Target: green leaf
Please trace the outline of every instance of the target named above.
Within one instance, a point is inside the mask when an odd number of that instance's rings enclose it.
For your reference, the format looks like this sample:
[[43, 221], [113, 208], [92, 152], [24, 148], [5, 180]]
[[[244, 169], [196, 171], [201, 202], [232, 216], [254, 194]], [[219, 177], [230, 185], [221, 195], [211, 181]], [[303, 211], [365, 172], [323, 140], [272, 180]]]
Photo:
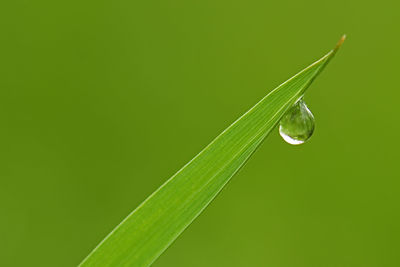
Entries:
[[296, 101], [302, 97], [308, 87], [333, 56], [345, 38], [343, 36], [337, 46], [325, 56], [285, 82], [271, 92], [224, 131], [196, 156], [151, 195], [111, 232], [84, 260], [80, 266], [150, 266], [159, 256], [209, 204], [233, 176], [245, 163], [286, 112]]

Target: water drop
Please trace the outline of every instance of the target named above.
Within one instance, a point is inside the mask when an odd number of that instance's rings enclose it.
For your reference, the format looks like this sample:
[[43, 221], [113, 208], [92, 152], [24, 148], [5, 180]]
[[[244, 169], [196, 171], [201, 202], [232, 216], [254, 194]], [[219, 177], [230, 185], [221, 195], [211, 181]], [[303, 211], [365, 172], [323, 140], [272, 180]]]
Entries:
[[294, 105], [283, 117], [280, 122], [279, 131], [282, 138], [288, 143], [293, 145], [297, 145], [302, 144], [310, 138], [313, 133], [314, 129], [314, 116], [308, 108], [302, 98], [294, 104]]

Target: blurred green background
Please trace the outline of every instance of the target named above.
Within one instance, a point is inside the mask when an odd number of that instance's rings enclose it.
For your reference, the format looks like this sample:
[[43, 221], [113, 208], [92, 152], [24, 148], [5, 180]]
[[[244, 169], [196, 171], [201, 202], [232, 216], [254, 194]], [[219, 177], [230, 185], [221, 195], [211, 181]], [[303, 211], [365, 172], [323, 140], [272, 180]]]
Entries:
[[238, 117], [276, 86], [329, 51], [344, 32], [349, 37], [335, 58], [307, 92], [306, 101], [316, 117], [316, 130], [311, 140], [303, 146], [291, 146], [283, 142], [275, 130], [249, 162], [205, 211], [156, 262], [153, 266], [274, 266], [278, 267], [301, 266], [400, 266], [399, 164], [399, 88], [398, 84], [400, 35], [399, 3], [395, 1], [229, 1], [190, 1], [178, 0], [156, 1], [39, 1], [3, 1], [0, 5], [0, 244], [0, 266], [76, 266], [124, 217]]

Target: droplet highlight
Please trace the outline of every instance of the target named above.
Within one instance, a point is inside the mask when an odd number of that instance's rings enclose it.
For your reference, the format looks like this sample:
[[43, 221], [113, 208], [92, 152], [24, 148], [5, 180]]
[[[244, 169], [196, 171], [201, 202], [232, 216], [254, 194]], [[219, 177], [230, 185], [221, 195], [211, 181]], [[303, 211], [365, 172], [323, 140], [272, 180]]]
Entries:
[[302, 144], [308, 140], [313, 134], [315, 125], [314, 116], [308, 108], [302, 98], [294, 104], [294, 105], [281, 119], [279, 128], [279, 132], [282, 138], [288, 143], [292, 145], [298, 145]]

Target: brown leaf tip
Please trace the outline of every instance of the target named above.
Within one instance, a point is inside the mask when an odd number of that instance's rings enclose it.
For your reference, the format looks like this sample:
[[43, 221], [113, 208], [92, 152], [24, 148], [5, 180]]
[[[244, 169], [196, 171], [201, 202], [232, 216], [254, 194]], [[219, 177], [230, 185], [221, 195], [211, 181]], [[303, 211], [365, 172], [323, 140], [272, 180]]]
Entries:
[[345, 40], [346, 39], [346, 35], [344, 34], [341, 38], [336, 45], [334, 51], [335, 49], [335, 51], [339, 49]]

